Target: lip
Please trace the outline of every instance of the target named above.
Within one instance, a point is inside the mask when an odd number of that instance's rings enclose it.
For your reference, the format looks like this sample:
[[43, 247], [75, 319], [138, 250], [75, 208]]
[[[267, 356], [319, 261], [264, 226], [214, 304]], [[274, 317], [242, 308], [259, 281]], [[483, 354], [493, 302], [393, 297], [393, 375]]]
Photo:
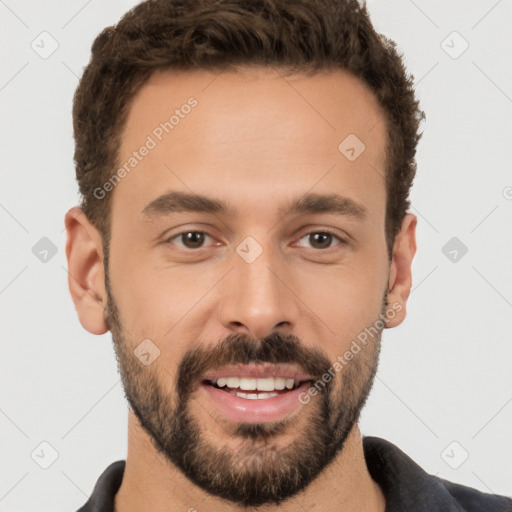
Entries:
[[299, 395], [307, 390], [311, 384], [310, 382], [303, 382], [299, 387], [271, 398], [254, 400], [241, 398], [228, 392], [205, 383], [202, 383], [200, 387], [209, 399], [220, 412], [224, 416], [230, 420], [235, 422], [256, 423], [278, 421], [283, 419], [304, 405], [299, 400]]
[[264, 364], [240, 365], [233, 365], [223, 367], [217, 370], [213, 370], [204, 375], [201, 380], [208, 380], [212, 381], [222, 377], [235, 377], [258, 378], [267, 378], [271, 377], [276, 378], [278, 377], [292, 379], [299, 381], [313, 380], [312, 376], [303, 373], [299, 370], [288, 365], [272, 364]]

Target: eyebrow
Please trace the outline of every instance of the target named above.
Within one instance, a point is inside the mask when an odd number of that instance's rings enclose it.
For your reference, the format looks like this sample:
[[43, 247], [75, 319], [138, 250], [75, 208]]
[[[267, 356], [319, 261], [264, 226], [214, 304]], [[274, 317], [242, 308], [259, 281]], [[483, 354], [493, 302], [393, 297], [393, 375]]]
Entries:
[[[166, 215], [178, 212], [198, 212], [212, 214], [219, 214], [230, 217], [235, 217], [237, 213], [236, 209], [223, 201], [196, 194], [176, 191], [172, 191], [157, 198], [144, 207], [142, 213], [144, 217], [149, 218]], [[328, 213], [352, 217], [358, 220], [364, 220], [368, 212], [366, 207], [350, 198], [335, 194], [326, 194], [308, 193], [303, 196], [293, 200], [287, 205], [278, 209], [278, 214], [283, 217], [292, 214], [309, 214]]]

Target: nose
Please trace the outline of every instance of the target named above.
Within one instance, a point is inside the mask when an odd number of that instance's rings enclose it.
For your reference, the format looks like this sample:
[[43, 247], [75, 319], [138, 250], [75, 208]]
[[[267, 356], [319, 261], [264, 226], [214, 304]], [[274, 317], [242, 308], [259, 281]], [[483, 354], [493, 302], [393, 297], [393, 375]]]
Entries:
[[228, 275], [225, 284], [226, 288], [220, 314], [222, 323], [226, 329], [232, 332], [247, 334], [261, 339], [277, 329], [284, 329], [288, 332], [293, 331], [296, 326], [299, 312], [297, 296], [293, 293], [294, 286], [290, 270], [284, 268], [277, 255], [270, 248], [265, 248], [259, 257], [250, 263], [246, 261], [235, 252], [233, 259], [233, 269]]

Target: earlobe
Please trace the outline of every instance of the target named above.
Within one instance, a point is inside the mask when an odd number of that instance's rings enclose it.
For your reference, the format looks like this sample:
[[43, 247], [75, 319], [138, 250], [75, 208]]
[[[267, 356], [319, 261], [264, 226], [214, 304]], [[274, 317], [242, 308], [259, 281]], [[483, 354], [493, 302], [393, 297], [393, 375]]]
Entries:
[[417, 217], [413, 214], [409, 213], [403, 218], [401, 229], [395, 239], [388, 286], [388, 297], [387, 295], [388, 308], [393, 308], [396, 314], [386, 319], [386, 328], [396, 327], [402, 323], [406, 315], [406, 304], [411, 291], [412, 281], [412, 272], [411, 268], [413, 259], [416, 252], [416, 237], [415, 233], [417, 222]]
[[81, 325], [92, 334], [103, 334], [109, 330], [105, 318], [106, 295], [104, 275], [102, 241], [99, 231], [92, 224], [81, 209], [74, 207], [67, 212], [65, 218], [65, 225], [67, 233], [66, 254], [68, 265], [68, 285]]

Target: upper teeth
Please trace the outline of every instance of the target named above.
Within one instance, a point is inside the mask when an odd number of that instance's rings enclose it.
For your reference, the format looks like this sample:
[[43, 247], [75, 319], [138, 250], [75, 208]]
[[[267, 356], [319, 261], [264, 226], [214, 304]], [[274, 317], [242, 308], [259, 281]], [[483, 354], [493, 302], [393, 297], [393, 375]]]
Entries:
[[239, 388], [242, 390], [252, 390], [267, 391], [282, 390], [286, 387], [288, 389], [292, 389], [295, 383], [295, 379], [275, 378], [271, 377], [267, 378], [251, 378], [223, 377], [216, 380], [217, 386], [222, 387], [226, 386], [230, 388]]

